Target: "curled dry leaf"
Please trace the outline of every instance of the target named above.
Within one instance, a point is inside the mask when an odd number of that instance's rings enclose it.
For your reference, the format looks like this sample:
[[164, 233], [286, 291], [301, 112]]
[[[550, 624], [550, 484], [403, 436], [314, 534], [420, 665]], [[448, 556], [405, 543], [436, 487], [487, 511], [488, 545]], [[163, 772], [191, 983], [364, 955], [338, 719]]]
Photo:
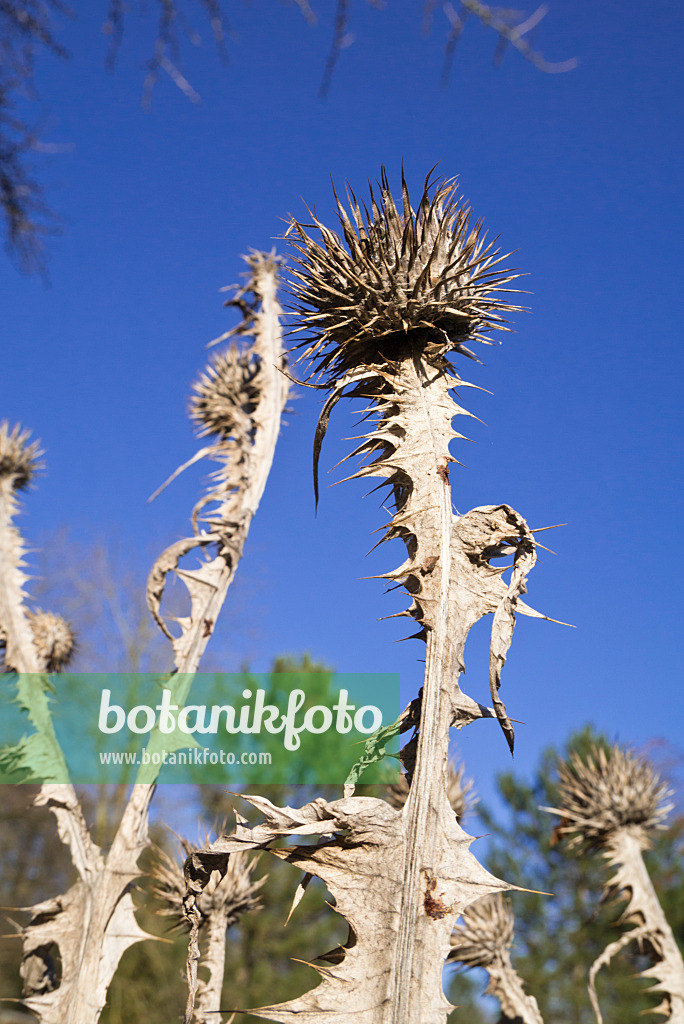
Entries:
[[[318, 799], [300, 808], [278, 807], [262, 797], [244, 796], [264, 815], [264, 822], [250, 829], [239, 821], [234, 833], [189, 856], [185, 869], [188, 889], [185, 906], [190, 920], [212, 872], [226, 870], [232, 856], [238, 851], [270, 848], [274, 855], [310, 875], [322, 878], [334, 899], [334, 909], [348, 920], [350, 932], [347, 944], [323, 957], [332, 967], [312, 965], [322, 979], [320, 985], [297, 999], [281, 1004], [249, 1010], [255, 1016], [276, 1021], [318, 1022], [329, 1011], [340, 1024], [361, 1024], [390, 1019], [386, 1005], [388, 985], [392, 983], [392, 961], [404, 900], [403, 883], [405, 858], [408, 854], [408, 819], [380, 798], [352, 797], [331, 802]], [[432, 923], [424, 968], [430, 972], [432, 999], [429, 1020], [449, 1009], [441, 990], [441, 971], [453, 922], [467, 904], [480, 896], [506, 887], [479, 865], [469, 850], [472, 839], [464, 834], [450, 812], [451, 826], [440, 845], [443, 856], [439, 877], [424, 869], [420, 874], [421, 897], [427, 919]], [[318, 845], [270, 846], [287, 836], [322, 836], [326, 840]]]
[[[259, 891], [267, 879], [265, 875], [255, 881], [251, 877], [258, 860], [245, 851], [232, 856], [225, 870], [215, 870], [211, 872], [208, 883], [195, 903], [192, 923], [184, 912], [186, 889], [183, 862], [199, 848], [184, 838], [179, 838], [184, 861], [180, 861], [158, 847], [152, 870], [153, 892], [160, 905], [159, 913], [171, 919], [173, 928], [190, 928], [193, 933], [193, 947], [202, 940], [203, 950], [202, 961], [206, 976], [197, 983], [197, 998], [192, 1018], [198, 1024], [213, 1020], [220, 1005], [224, 977], [227, 930], [238, 922], [243, 915], [260, 909]], [[208, 837], [204, 836], [204, 845], [208, 845]]]

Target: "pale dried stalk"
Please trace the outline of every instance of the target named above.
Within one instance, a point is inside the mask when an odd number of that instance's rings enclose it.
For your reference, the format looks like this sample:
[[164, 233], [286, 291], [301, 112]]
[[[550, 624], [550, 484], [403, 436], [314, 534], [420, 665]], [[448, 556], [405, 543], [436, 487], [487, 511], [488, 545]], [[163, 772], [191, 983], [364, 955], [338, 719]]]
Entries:
[[627, 899], [627, 905], [619, 920], [619, 924], [633, 926], [604, 950], [591, 967], [589, 977], [589, 993], [598, 1024], [602, 1021], [595, 985], [597, 973], [632, 941], [648, 951], [655, 962], [638, 976], [656, 979], [648, 991], [662, 995], [662, 1000], [651, 1012], [661, 1014], [672, 1024], [684, 1024], [684, 960], [662, 909], [643, 860], [643, 850], [650, 848], [650, 836], [656, 830], [664, 828], [664, 820], [673, 807], [667, 801], [671, 793], [647, 760], [615, 745], [608, 751], [598, 748], [584, 761], [575, 753], [560, 769], [561, 807], [546, 809], [562, 817], [558, 833], [570, 837], [568, 846], [600, 851], [615, 872], [604, 885], [604, 898]]
[[[107, 991], [123, 951], [135, 942], [150, 937], [137, 926], [130, 890], [139, 873], [137, 862], [148, 841], [148, 816], [156, 774], [142, 768], [107, 856], [92, 842], [73, 787], [63, 784], [43, 785], [36, 802], [47, 805], [56, 816], [60, 838], [68, 845], [80, 879], [69, 892], [30, 909], [31, 919], [23, 932], [25, 965], [25, 1002], [44, 1024], [96, 1024], [104, 1005]], [[234, 573], [250, 523], [262, 493], [278, 433], [287, 384], [280, 370], [282, 354], [276, 295], [277, 266], [274, 258], [255, 254], [247, 260], [252, 272], [248, 286], [255, 294], [255, 307], [238, 331], [254, 330], [261, 396], [253, 413], [250, 456], [242, 461], [240, 446], [249, 439], [243, 435], [233, 443], [226, 437], [211, 448], [212, 454], [222, 448], [226, 463], [218, 475], [218, 486], [210, 496], [221, 495], [212, 533], [203, 532], [165, 551], [153, 569], [150, 601], [156, 618], [167, 632], [157, 613], [167, 572], [177, 567], [180, 558], [194, 548], [218, 544], [217, 557], [195, 572], [178, 571], [190, 591], [192, 607], [190, 619], [181, 621], [181, 636], [173, 641], [178, 673], [195, 673]], [[23, 608], [22, 545], [11, 523], [14, 484], [22, 475], [3, 471], [7, 460], [0, 444], [2, 558], [0, 581], [0, 612], [6, 646], [5, 662], [17, 671], [41, 673], [47, 666], [40, 663]], [[53, 941], [59, 947], [62, 963], [62, 983], [55, 989], [46, 953]], [[237, 462], [238, 476], [230, 475]]]
[[499, 999], [502, 1012], [501, 1022], [510, 1021], [520, 1024], [544, 1024], [536, 1000], [525, 992], [522, 981], [511, 961], [510, 952], [514, 936], [514, 917], [509, 901], [497, 894], [481, 899], [464, 911], [462, 924], [457, 926], [451, 936], [451, 952], [448, 960], [461, 963], [468, 967], [481, 967], [487, 970], [489, 977], [488, 993]]
[[[126, 947], [145, 935], [135, 921], [133, 904], [127, 889], [138, 873], [135, 863], [146, 837], [121, 830], [106, 862], [91, 839], [73, 786], [62, 782], [42, 785], [34, 803], [47, 806], [55, 815], [59, 836], [68, 847], [79, 878], [67, 893], [26, 909], [30, 916], [28, 924], [22, 929], [24, 1001], [43, 1024], [86, 1024], [97, 1019], [111, 978]], [[37, 728], [37, 737], [62, 779], [68, 774], [44, 704], [44, 687], [41, 679], [54, 657], [54, 643], [44, 643], [48, 630], [32, 629], [32, 614], [25, 609], [24, 544], [12, 520], [17, 510], [16, 491], [27, 484], [36, 468], [37, 446], [27, 444], [28, 435], [16, 429], [10, 434], [5, 423], [0, 426], [0, 622], [5, 645], [5, 664], [20, 674], [19, 685], [32, 695], [30, 711]], [[56, 988], [49, 950], [53, 942], [58, 946], [62, 964], [62, 983]]]
[[27, 486], [40, 466], [41, 450], [36, 442], [29, 444], [30, 432], [21, 430], [17, 424], [11, 431], [6, 420], [0, 423], [0, 632], [5, 649], [5, 662], [13, 671], [25, 673], [42, 671], [24, 603], [26, 598], [25, 585], [28, 579], [24, 571], [26, 550], [20, 533], [13, 521], [20, 508], [16, 493]]
[[[268, 877], [263, 876], [255, 882], [251, 876], [258, 860], [247, 854], [237, 854], [232, 857], [225, 874], [215, 871], [197, 903], [197, 930], [203, 946], [202, 964], [209, 977], [198, 982], [196, 1005], [193, 1012], [193, 1024], [222, 1023], [216, 1009], [220, 1007], [225, 969], [227, 930], [238, 922], [243, 914], [261, 909], [258, 893]], [[152, 871], [154, 893], [162, 903], [161, 914], [171, 918], [174, 928], [188, 928], [188, 920], [184, 913], [185, 881], [182, 864], [160, 849]], [[185, 860], [199, 847], [181, 838], [181, 847]], [[205, 835], [204, 846], [209, 841]]]
[[[274, 254], [254, 253], [245, 258], [249, 268], [248, 283], [229, 304], [239, 305], [245, 318], [235, 333], [254, 335], [248, 353], [234, 348], [209, 366], [195, 388], [192, 411], [202, 434], [215, 434], [214, 443], [202, 449], [190, 462], [206, 456], [223, 464], [214, 477], [216, 483], [193, 510], [194, 535], [169, 547], [159, 556], [150, 573], [146, 599], [156, 622], [172, 642], [177, 673], [196, 672], [239, 562], [250, 526], [262, 496], [272, 463], [288, 389], [282, 344], [281, 309], [277, 299], [278, 261]], [[160, 606], [167, 575], [174, 570], [187, 587], [191, 601], [190, 615], [178, 620], [180, 635], [174, 638], [160, 615]], [[215, 546], [217, 554], [194, 571], [179, 569], [180, 559], [192, 551]], [[197, 521], [202, 512], [201, 522], [209, 526], [209, 530], [200, 529]], [[208, 514], [204, 510], [210, 503], [215, 506]], [[244, 300], [251, 293], [251, 303]]]
[[[518, 600], [535, 560], [534, 539], [524, 520], [507, 505], [485, 506], [460, 517], [452, 513], [448, 471], [454, 416], [467, 413], [450, 395], [451, 388], [465, 386], [445, 356], [452, 351], [471, 356], [466, 340], [488, 341], [483, 330], [502, 327], [501, 313], [515, 308], [495, 294], [517, 275], [498, 268], [502, 260], [454, 196], [451, 183], [441, 183], [432, 199], [428, 181], [416, 215], [403, 185], [403, 218], [396, 210], [383, 172], [380, 206], [371, 194], [372, 214], [364, 219], [352, 193], [350, 214], [337, 202], [348, 250], [339, 237], [313, 218], [323, 244], [314, 241], [297, 221], [291, 223], [299, 253], [296, 292], [305, 324], [315, 335], [305, 354], [315, 361], [316, 385], [329, 391], [314, 442], [315, 489], [318, 454], [332, 408], [342, 396], [369, 400], [368, 416], [378, 419], [354, 453], [374, 460], [352, 475], [384, 477], [391, 489], [397, 509], [383, 539], [403, 538], [408, 549], [405, 563], [382, 577], [403, 585], [413, 599], [408, 613], [421, 625], [418, 635], [427, 642], [425, 684], [408, 720], [420, 722], [417, 736], [403, 752], [411, 780], [410, 794], [401, 813], [380, 800], [350, 796], [330, 803], [319, 799], [301, 808], [279, 808], [255, 796], [247, 798], [264, 813], [267, 822], [250, 830], [242, 826], [187, 862], [189, 892], [186, 909], [190, 915], [210, 869], [224, 864], [232, 850], [267, 847], [278, 835], [317, 835], [330, 838], [325, 844], [271, 851], [325, 882], [352, 931], [348, 945], [326, 957], [334, 969], [317, 968], [322, 984], [294, 1000], [248, 1012], [273, 1020], [316, 1024], [328, 1013], [340, 1024], [441, 1024], [451, 1008], [442, 992], [441, 973], [455, 919], [479, 896], [509, 888], [479, 865], [468, 849], [472, 840], [457, 824], [446, 793], [449, 729], [496, 714], [512, 748], [513, 728], [498, 695], [501, 670], [512, 635], [515, 611], [538, 615]], [[493, 613], [489, 685], [495, 709], [490, 711], [462, 692], [458, 683], [467, 633], [478, 618]], [[489, 560], [512, 553], [515, 566], [508, 586]]]
[[[172, 644], [178, 682], [173, 698], [180, 706], [184, 703], [242, 555], [243, 548], [270, 472], [288, 391], [277, 288], [280, 260], [274, 255], [255, 252], [245, 258], [248, 266], [247, 283], [226, 305], [235, 305], [243, 312], [242, 324], [216, 341], [239, 335], [250, 335], [254, 339], [246, 352], [233, 343], [230, 349], [213, 360], [195, 386], [190, 410], [202, 436], [211, 435], [215, 439], [175, 472], [170, 479], [204, 456], [221, 463], [208, 493], [199, 501], [192, 512], [193, 535], [168, 547], [156, 561], [147, 580], [147, 603], [155, 620]], [[168, 573], [172, 571], [184, 582], [190, 597], [190, 614], [177, 620], [181, 633], [174, 637], [161, 616], [161, 603]], [[187, 965], [189, 997], [186, 1021], [193, 1019], [197, 979], [200, 916], [196, 910], [191, 923]], [[218, 934], [211, 948], [213, 982], [202, 990], [201, 1012], [216, 1012], [220, 1005]], [[179, 563], [189, 552], [213, 547], [215, 556], [194, 570], [181, 569]], [[142, 787], [155, 768], [141, 769], [137, 780]], [[159, 733], [151, 735], [148, 750], [165, 741]]]

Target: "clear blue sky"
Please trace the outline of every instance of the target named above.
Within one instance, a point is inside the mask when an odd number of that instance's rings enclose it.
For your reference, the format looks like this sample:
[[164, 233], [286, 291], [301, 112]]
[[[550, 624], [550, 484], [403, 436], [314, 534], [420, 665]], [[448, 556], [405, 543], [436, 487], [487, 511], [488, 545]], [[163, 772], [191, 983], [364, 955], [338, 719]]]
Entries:
[[[660, 737], [681, 746], [683, 714], [678, 516], [681, 499], [682, 262], [682, 11], [671, 2], [555, 0], [534, 41], [549, 59], [580, 58], [576, 72], [545, 76], [512, 51], [493, 69], [494, 37], [477, 23], [466, 26], [447, 89], [438, 87], [446, 20], [438, 8], [431, 36], [420, 36], [420, 2], [392, 3], [383, 12], [357, 1], [352, 10], [353, 44], [343, 52], [328, 100], [316, 98], [331, 29], [330, 13], [308, 28], [294, 6], [264, 1], [231, 13], [230, 65], [219, 66], [198, 12], [204, 45], [186, 52], [185, 71], [204, 101], [193, 107], [162, 74], [150, 113], [141, 110], [142, 65], [151, 50], [153, 23], [131, 17], [115, 75], [104, 73], [103, 2], [75, 3], [79, 18], [63, 27], [72, 60], [40, 59], [37, 78], [48, 140], [70, 148], [38, 163], [51, 203], [64, 219], [64, 234], [52, 246], [49, 287], [0, 265], [3, 355], [0, 376], [0, 414], [31, 426], [47, 448], [48, 472], [28, 499], [24, 530], [37, 541], [64, 523], [85, 541], [110, 536], [141, 562], [183, 534], [202, 475], [188, 473], [150, 507], [145, 498], [195, 447], [184, 411], [188, 386], [205, 360], [204, 344], [232, 324], [217, 290], [240, 275], [240, 253], [273, 245], [288, 212], [304, 213], [301, 198], [331, 217], [330, 176], [361, 190], [384, 162], [395, 185], [402, 160], [413, 192], [436, 161], [447, 176], [460, 175], [462, 191], [529, 277], [531, 315], [520, 315], [501, 349], [486, 350], [486, 367], [464, 366], [469, 379], [494, 393], [469, 392], [470, 407], [487, 425], [471, 421], [474, 443], [453, 449], [468, 468], [452, 470], [454, 502], [459, 509], [507, 501], [535, 526], [569, 523], [546, 537], [558, 556], [544, 554], [529, 581], [529, 603], [577, 629], [528, 620], [519, 621], [501, 692], [518, 726], [516, 766], [527, 770], [547, 742], [558, 741], [588, 720], [630, 745]], [[396, 564], [402, 553], [389, 547], [363, 558], [384, 515], [359, 483], [325, 490], [315, 519], [310, 464], [318, 396], [306, 392], [293, 405], [264, 500], [221, 624], [227, 670], [246, 661], [263, 671], [278, 653], [307, 651], [343, 671], [400, 671], [410, 696], [420, 683], [422, 648], [398, 643], [403, 620], [379, 623], [378, 617], [400, 609], [397, 595], [383, 597], [381, 584], [357, 579]], [[462, 751], [485, 796], [494, 773], [511, 762], [497, 724], [484, 722], [467, 729]], [[487, 701], [486, 623], [477, 629], [467, 652], [467, 691]], [[352, 419], [342, 407], [333, 419], [323, 457], [324, 469], [340, 458]]]

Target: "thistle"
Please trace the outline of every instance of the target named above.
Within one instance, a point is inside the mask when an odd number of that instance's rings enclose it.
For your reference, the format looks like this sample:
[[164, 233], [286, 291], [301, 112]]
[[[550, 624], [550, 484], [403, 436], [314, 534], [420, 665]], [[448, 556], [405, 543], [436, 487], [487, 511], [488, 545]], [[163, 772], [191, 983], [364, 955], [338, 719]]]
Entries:
[[[454, 351], [476, 359], [466, 342], [492, 343], [487, 331], [508, 330], [502, 314], [522, 309], [500, 296], [505, 288], [520, 275], [502, 266], [507, 257], [486, 240], [481, 220], [473, 225], [471, 211], [456, 194], [455, 179], [433, 183], [428, 174], [416, 213], [412, 208], [406, 183], [402, 175], [403, 213], [397, 211], [383, 167], [379, 203], [370, 187], [371, 214], [365, 206], [363, 216], [356, 195], [349, 189], [349, 211], [335, 195], [344, 241], [313, 216], [313, 225], [304, 225], [292, 218], [293, 247], [297, 250], [294, 293], [302, 328], [313, 333], [304, 355], [331, 384], [359, 366], [392, 367], [408, 347], [416, 350], [434, 367], [444, 368], [444, 356]], [[312, 227], [318, 231], [321, 241], [314, 240], [306, 230]]]
[[[247, 853], [236, 853], [230, 860], [225, 874], [221, 875], [217, 871], [198, 902], [200, 932], [213, 931], [212, 922], [220, 919], [225, 930], [236, 924], [243, 915], [261, 908], [258, 893], [268, 877], [263, 876], [254, 882], [251, 877], [258, 860]], [[150, 872], [153, 894], [159, 903], [159, 914], [171, 919], [171, 930], [186, 929], [188, 925], [183, 906], [186, 890], [183, 866], [184, 861], [202, 846], [179, 836], [179, 844], [182, 857], [180, 861], [158, 846], [155, 850], [155, 859]], [[210, 840], [205, 836], [202, 845], [206, 845]]]
[[[472, 415], [452, 398], [453, 389], [467, 386], [448, 357], [453, 353], [477, 358], [466, 343], [494, 343], [488, 332], [509, 330], [503, 314], [521, 310], [506, 297], [519, 272], [505, 267], [508, 257], [487, 240], [481, 220], [473, 224], [470, 208], [456, 195], [454, 180], [434, 182], [427, 176], [416, 212], [412, 208], [406, 183], [402, 174], [402, 214], [396, 208], [383, 167], [379, 202], [370, 187], [370, 213], [349, 189], [349, 211], [334, 193], [343, 239], [314, 217], [312, 226], [291, 219], [290, 230], [296, 252], [293, 290], [296, 312], [309, 338], [299, 344], [310, 367], [309, 383], [329, 391], [314, 438], [314, 490], [318, 501], [318, 459], [332, 409], [342, 396], [369, 401], [363, 416], [372, 426], [347, 458], [359, 457], [361, 465], [348, 479], [369, 476], [382, 477], [392, 494], [396, 511], [379, 543], [400, 537], [407, 546], [408, 559], [401, 567], [380, 577], [404, 586], [412, 601], [405, 613], [421, 624], [416, 637], [427, 640], [446, 613], [445, 592], [454, 588], [455, 534], [461, 529], [453, 518], [448, 465], [456, 461], [448, 449], [451, 440], [465, 438], [451, 427], [455, 415]], [[470, 512], [457, 545], [471, 564], [478, 562], [489, 577], [502, 574], [489, 561], [508, 551], [528, 562], [525, 572], [534, 564], [534, 542], [524, 520], [505, 505]], [[512, 750], [513, 728], [498, 695], [500, 661], [489, 673], [495, 710]], [[458, 644], [447, 656], [447, 671], [462, 671], [462, 650]], [[464, 632], [486, 611], [479, 608]], [[320, 242], [307, 232], [317, 230]]]
[[190, 416], [196, 425], [198, 437], [214, 435], [224, 441], [236, 434], [248, 433], [252, 428], [251, 417], [259, 401], [260, 393], [258, 378], [259, 366], [244, 353], [232, 346], [224, 352], [214, 355], [194, 385], [189, 408]]
[[684, 1024], [684, 961], [662, 909], [643, 860], [643, 851], [649, 847], [654, 832], [665, 827], [664, 822], [673, 805], [667, 802], [672, 793], [647, 759], [617, 745], [607, 751], [596, 747], [584, 761], [575, 753], [559, 769], [560, 808], [546, 808], [562, 818], [556, 832], [568, 839], [567, 847], [599, 852], [615, 872], [604, 885], [604, 898], [626, 899], [627, 905], [619, 920], [620, 925], [631, 926], [596, 959], [589, 972], [589, 994], [599, 1024], [602, 1020], [595, 984], [597, 973], [632, 941], [648, 948], [655, 962], [639, 976], [656, 980], [650, 991], [662, 995], [661, 1002], [652, 1010], [674, 1024]]
[[486, 969], [489, 975], [488, 993], [498, 998], [501, 1004], [502, 1014], [501, 1021], [516, 1021], [520, 1024], [543, 1024], [536, 1000], [525, 993], [522, 982], [511, 962], [510, 951], [514, 937], [514, 917], [510, 902], [499, 893], [479, 900], [464, 910], [462, 923], [455, 928], [451, 937], [451, 951], [448, 959], [452, 962], [459, 962], [468, 968], [479, 967]]
[[[339, 1024], [437, 1024], [450, 1011], [441, 989], [442, 966], [455, 920], [477, 897], [508, 888], [477, 863], [448, 801], [449, 732], [483, 717], [497, 717], [512, 750], [514, 729], [498, 691], [517, 612], [537, 615], [519, 600], [536, 557], [534, 538], [523, 518], [508, 505], [487, 505], [460, 516], [453, 514], [449, 473], [451, 440], [464, 437], [451, 427], [455, 415], [471, 415], [453, 398], [453, 389], [470, 386], [460, 378], [451, 356], [475, 358], [470, 343], [493, 343], [488, 333], [508, 329], [504, 314], [520, 309], [506, 295], [517, 276], [456, 194], [453, 182], [431, 182], [429, 175], [415, 212], [403, 179], [401, 213], [394, 204], [383, 169], [378, 198], [371, 188], [369, 211], [349, 191], [349, 209], [336, 197], [342, 237], [315, 218], [307, 226], [292, 218], [289, 231], [296, 254], [292, 271], [294, 308], [306, 337], [296, 347], [309, 365], [307, 383], [328, 393], [314, 436], [314, 492], [318, 501], [318, 462], [331, 411], [342, 396], [365, 400], [363, 417], [370, 427], [349, 457], [359, 456], [361, 464], [352, 477], [379, 476], [389, 488], [395, 508], [380, 542], [400, 538], [407, 548], [404, 564], [380, 577], [408, 592], [410, 605], [402, 614], [413, 617], [426, 647], [424, 686], [401, 723], [416, 731], [401, 753], [410, 790], [401, 810], [380, 799], [353, 796], [354, 786], [346, 786], [344, 799], [283, 809], [257, 796], [245, 797], [262, 812], [266, 821], [249, 830], [240, 819], [233, 832], [187, 860], [188, 914], [201, 894], [210, 865], [238, 850], [266, 846], [286, 836], [321, 835], [326, 843], [271, 849], [307, 874], [322, 878], [350, 926], [350, 942], [335, 954], [335, 970], [319, 969], [321, 984], [293, 1001], [249, 1011], [265, 1019], [313, 1024], [331, 1013]], [[486, 614], [493, 614], [489, 675], [492, 710], [459, 689], [468, 630]], [[513, 566], [509, 584], [492, 560], [511, 555]]]
[[[451, 764], [449, 764], [446, 789], [447, 799], [460, 824], [466, 812], [471, 811], [478, 799], [473, 790], [473, 780], [465, 778], [465, 767], [462, 763], [456, 768]], [[410, 789], [406, 775], [402, 775], [399, 782], [387, 786], [385, 798], [391, 806], [400, 809], [405, 805]]]
[[[236, 570], [253, 516], [258, 506], [270, 470], [288, 388], [286, 376], [281, 372], [284, 362], [277, 290], [280, 261], [275, 255], [255, 252], [246, 257], [247, 281], [225, 305], [238, 307], [243, 316], [237, 327], [216, 339], [216, 343], [243, 334], [252, 340], [244, 348], [234, 339], [226, 350], [213, 356], [193, 386], [188, 410], [199, 437], [210, 440], [172, 474], [153, 497], [187, 467], [206, 457], [220, 466], [211, 474], [209, 486], [192, 511], [192, 535], [171, 545], [157, 559], [148, 578], [147, 604], [157, 624], [172, 642], [177, 670], [182, 673], [195, 672]], [[191, 616], [180, 620], [181, 636], [173, 637], [160, 613], [168, 572], [176, 571], [188, 589], [191, 601]], [[180, 560], [192, 552], [213, 552], [213, 558], [203, 560], [199, 568], [187, 572], [180, 568]]]
[[59, 672], [64, 670], [68, 665], [76, 649], [76, 638], [71, 624], [60, 615], [38, 609], [27, 614], [34, 641], [40, 659], [48, 672]]
[[[181, 862], [157, 846], [151, 871], [152, 891], [159, 904], [159, 914], [171, 919], [172, 930], [190, 929], [190, 946], [195, 957], [192, 975], [192, 994], [186, 1012], [186, 1020], [195, 1024], [205, 1024], [219, 1017], [225, 969], [227, 930], [238, 922], [244, 914], [262, 909], [258, 894], [266, 879], [265, 875], [254, 882], [251, 875], [259, 859], [245, 852], [235, 852], [223, 869], [210, 871], [207, 883], [193, 910], [191, 919], [185, 912], [186, 882], [182, 863], [200, 848], [179, 836]], [[200, 953], [200, 939], [202, 946], [202, 963], [205, 969], [205, 977], [198, 980], [196, 966]], [[202, 843], [206, 846], [210, 839], [205, 835]]]
[[23, 430], [18, 423], [10, 430], [8, 420], [3, 420], [0, 424], [0, 480], [8, 479], [14, 491], [25, 489], [42, 466], [41, 457], [43, 453], [39, 441], [29, 442], [31, 430]]

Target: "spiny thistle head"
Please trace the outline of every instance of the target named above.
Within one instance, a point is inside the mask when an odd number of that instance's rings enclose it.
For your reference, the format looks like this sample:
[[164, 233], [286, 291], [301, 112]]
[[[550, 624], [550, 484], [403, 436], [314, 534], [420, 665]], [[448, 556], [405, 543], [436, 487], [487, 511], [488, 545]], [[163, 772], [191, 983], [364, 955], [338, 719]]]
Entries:
[[451, 949], [448, 960], [460, 962], [469, 967], [488, 967], [505, 959], [512, 944], [514, 935], [514, 918], [509, 899], [505, 899], [499, 892], [479, 899], [465, 910], [462, 916], [462, 924], [456, 926], [451, 936]]
[[[471, 210], [456, 193], [455, 180], [426, 181], [416, 212], [412, 207], [402, 173], [402, 211], [396, 208], [383, 167], [378, 199], [370, 186], [370, 213], [364, 202], [362, 211], [354, 193], [348, 188], [349, 211], [334, 193], [343, 237], [325, 227], [313, 213], [313, 224], [302, 224], [292, 217], [288, 231], [297, 255], [292, 272], [295, 309], [309, 335], [304, 356], [313, 361], [314, 371], [331, 380], [358, 366], [389, 366], [406, 351], [406, 343], [417, 346], [428, 361], [438, 366], [451, 351], [475, 357], [465, 345], [472, 340], [491, 344], [487, 331], [508, 329], [502, 314], [522, 309], [501, 296], [520, 274], [502, 266], [506, 258], [486, 237], [481, 222], [472, 223]], [[307, 229], [317, 231], [320, 241], [310, 236]]]
[[18, 490], [25, 488], [30, 482], [38, 470], [42, 467], [40, 443], [36, 441], [29, 443], [30, 430], [22, 430], [20, 425], [16, 424], [10, 431], [8, 420], [3, 420], [0, 424], [0, 478], [11, 478], [13, 489]]
[[[224, 918], [227, 927], [235, 924], [244, 913], [260, 909], [261, 904], [257, 894], [266, 880], [267, 875], [253, 882], [251, 875], [258, 860], [245, 851], [230, 855], [226, 874], [222, 877], [213, 878], [197, 900], [197, 906], [200, 912], [200, 929], [210, 916], [218, 914]], [[205, 836], [203, 844], [196, 845], [184, 838], [179, 838], [182, 860], [178, 860], [159, 847], [155, 847], [155, 858], [151, 871], [153, 895], [161, 902], [160, 915], [172, 918], [172, 930], [185, 929], [189, 926], [184, 911], [183, 901], [186, 894], [186, 881], [184, 876], [183, 865], [188, 856], [210, 843], [209, 837]]]
[[243, 430], [259, 399], [260, 391], [255, 379], [259, 371], [259, 364], [234, 346], [230, 346], [226, 351], [214, 356], [193, 386], [193, 394], [190, 401], [190, 416], [197, 426], [199, 436], [216, 435], [225, 439]]
[[69, 622], [59, 615], [49, 612], [37, 611], [28, 613], [29, 622], [33, 635], [34, 644], [48, 672], [59, 672], [67, 666], [75, 650], [76, 644], [75, 635]]
[[645, 839], [648, 833], [663, 827], [663, 822], [674, 805], [666, 803], [671, 792], [647, 759], [617, 745], [607, 750], [595, 746], [585, 761], [575, 752], [559, 768], [559, 785], [562, 805], [555, 811], [564, 817], [557, 832], [571, 836], [568, 846], [573, 847], [584, 843], [595, 848], [605, 844], [616, 830], [630, 826], [639, 830]]
[[[478, 800], [477, 796], [473, 791], [473, 780], [464, 778], [465, 766], [460, 764], [457, 768], [450, 764], [448, 768], [447, 781], [447, 796], [453, 811], [460, 823], [467, 811], [471, 810]], [[406, 776], [402, 775], [399, 783], [387, 785], [385, 798], [391, 806], [400, 809], [405, 805], [409, 792], [409, 786]]]

